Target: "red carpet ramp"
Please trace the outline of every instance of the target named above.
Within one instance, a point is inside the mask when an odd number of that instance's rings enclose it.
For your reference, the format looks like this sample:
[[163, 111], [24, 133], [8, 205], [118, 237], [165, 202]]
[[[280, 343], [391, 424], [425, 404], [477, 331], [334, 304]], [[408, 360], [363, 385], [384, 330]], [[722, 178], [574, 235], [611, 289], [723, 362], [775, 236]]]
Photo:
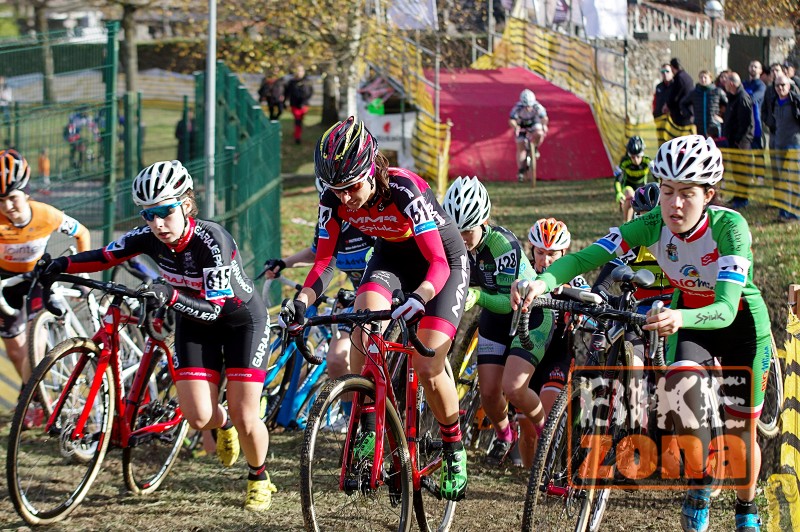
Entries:
[[[495, 181], [516, 180], [515, 147], [513, 132], [508, 124], [510, 110], [517, 101], [522, 90], [528, 88], [534, 91], [538, 100], [544, 105], [550, 118], [549, 132], [541, 148], [537, 177], [541, 180], [580, 180], [611, 177], [612, 169], [590, 107], [581, 99], [522, 68], [504, 68], [493, 70], [441, 70], [440, 112], [443, 121], [452, 120], [449, 176], [476, 175], [483, 179]], [[433, 72], [427, 72], [428, 77], [433, 79]]]

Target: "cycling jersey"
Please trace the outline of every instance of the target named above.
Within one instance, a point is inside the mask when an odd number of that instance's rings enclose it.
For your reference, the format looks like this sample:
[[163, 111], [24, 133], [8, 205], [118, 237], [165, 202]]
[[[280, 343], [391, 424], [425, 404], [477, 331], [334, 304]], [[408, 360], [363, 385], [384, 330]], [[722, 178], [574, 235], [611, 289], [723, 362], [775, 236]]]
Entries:
[[514, 120], [521, 129], [531, 129], [537, 124], [541, 124], [543, 119], [548, 117], [545, 108], [539, 102], [535, 102], [531, 108], [526, 107], [522, 103], [517, 102], [512, 109], [510, 113], [510, 119]]
[[82, 251], [88, 248], [90, 236], [88, 230], [76, 220], [56, 208], [46, 204], [34, 201], [28, 201], [31, 211], [31, 220], [23, 226], [18, 227], [5, 218], [0, 223], [0, 275], [8, 276], [32, 271], [36, 263], [43, 255], [51, 235], [56, 230], [76, 239], [78, 249]]
[[604, 266], [591, 290], [597, 293], [607, 293], [613, 283], [611, 273], [618, 267], [622, 265], [628, 265], [634, 272], [644, 269], [651, 271], [655, 277], [655, 281], [651, 287], [638, 287], [633, 295], [637, 300], [660, 295], [671, 294], [673, 290], [667, 277], [652, 254], [646, 246], [639, 246], [629, 250], [626, 254], [611, 261]]
[[[763, 399], [770, 354], [770, 325], [766, 306], [757, 287], [753, 284], [751, 238], [746, 220], [737, 212], [726, 208], [711, 206], [691, 234], [681, 237], [671, 232], [664, 224], [660, 205], [650, 212], [619, 227], [612, 228], [608, 234], [587, 248], [559, 259], [540, 277], [551, 290], [560, 280], [601, 265], [616, 256], [623, 256], [634, 246], [646, 246], [654, 256], [675, 290], [671, 306], [682, 313], [683, 328], [668, 338], [668, 363], [692, 359], [693, 343], [686, 338], [699, 336], [682, 329], [704, 331], [702, 346], [727, 365], [733, 365], [726, 359], [747, 360], [752, 369], [755, 395], [745, 394], [743, 405], [757, 412]], [[743, 329], [733, 327], [735, 320], [743, 320], [751, 324], [746, 330], [747, 339], [743, 337]], [[729, 343], [728, 338], [736, 338], [737, 342]]]
[[627, 153], [621, 160], [619, 165], [615, 172], [615, 191], [618, 196], [623, 194], [624, 188], [629, 187], [635, 189], [644, 185], [649, 181], [651, 159], [644, 155], [640, 164], [635, 165]]
[[[374, 245], [375, 238], [366, 235], [348, 223], [343, 223], [335, 251], [336, 262], [335, 267], [346, 273], [355, 288], [357, 288], [367, 264], [367, 255]], [[319, 227], [317, 223], [313, 242], [311, 248], [315, 254], [318, 249]], [[326, 270], [324, 284], [328, 285], [329, 279]]]
[[223, 318], [254, 298], [254, 285], [245, 273], [233, 237], [217, 223], [189, 218], [189, 229], [176, 245], [168, 245], [160, 241], [146, 225], [135, 228], [104, 248], [85, 252], [69, 257], [68, 273], [90, 272], [108, 269], [140, 254], [148, 255], [157, 263], [160, 276], [177, 289], [171, 303], [172, 308], [191, 319], [208, 322]]
[[510, 287], [516, 279], [534, 280], [537, 276], [527, 257], [522, 250], [518, 240], [514, 234], [505, 228], [498, 226], [494, 227], [485, 225], [483, 237], [473, 252], [468, 253], [470, 268], [470, 284], [480, 287], [478, 299], [476, 304], [496, 314], [506, 314], [512, 311], [510, 300]]

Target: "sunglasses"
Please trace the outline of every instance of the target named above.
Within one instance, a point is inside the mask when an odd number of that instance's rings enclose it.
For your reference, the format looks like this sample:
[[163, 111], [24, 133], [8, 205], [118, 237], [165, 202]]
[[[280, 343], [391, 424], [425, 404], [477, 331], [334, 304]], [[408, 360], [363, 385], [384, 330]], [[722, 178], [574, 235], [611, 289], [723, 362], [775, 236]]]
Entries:
[[359, 181], [349, 186], [342, 188], [331, 188], [335, 195], [339, 196], [345, 194], [351, 195], [354, 193], [359, 191], [364, 185], [365, 181]]
[[663, 74], [665, 73], [669, 73], [672, 71], [668, 70], [663, 70], [659, 71]]
[[178, 206], [182, 205], [183, 201], [181, 200], [174, 203], [170, 204], [153, 207], [141, 210], [140, 214], [146, 221], [150, 222], [154, 221], [156, 217], [164, 219], [173, 213]]

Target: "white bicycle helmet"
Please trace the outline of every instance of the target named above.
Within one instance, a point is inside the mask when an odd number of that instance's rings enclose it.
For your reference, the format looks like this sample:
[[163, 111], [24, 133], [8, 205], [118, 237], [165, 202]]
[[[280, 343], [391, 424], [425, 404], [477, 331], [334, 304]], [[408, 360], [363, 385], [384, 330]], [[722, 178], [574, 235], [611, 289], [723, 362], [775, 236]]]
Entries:
[[529, 107], [535, 105], [536, 101], [535, 95], [533, 91], [529, 89], [524, 89], [520, 95], [520, 102], [524, 105]]
[[181, 197], [184, 193], [193, 188], [193, 182], [192, 178], [184, 166], [177, 160], [157, 162], [145, 168], [137, 175], [132, 184], [132, 193], [134, 201], [138, 206], [152, 205], [168, 199], [176, 199]]
[[442, 205], [444, 209], [454, 220], [460, 232], [471, 229], [482, 224], [490, 217], [491, 203], [487, 190], [477, 177], [458, 177], [447, 190]]
[[716, 146], [713, 140], [699, 135], [689, 135], [672, 139], [661, 145], [654, 159], [651, 163], [651, 169], [653, 176], [662, 180], [705, 185], [714, 185], [722, 179], [724, 170], [721, 152]]
[[564, 222], [551, 218], [543, 218], [536, 221], [530, 229], [528, 238], [531, 244], [535, 247], [548, 250], [565, 250], [570, 247], [571, 240], [571, 236]]

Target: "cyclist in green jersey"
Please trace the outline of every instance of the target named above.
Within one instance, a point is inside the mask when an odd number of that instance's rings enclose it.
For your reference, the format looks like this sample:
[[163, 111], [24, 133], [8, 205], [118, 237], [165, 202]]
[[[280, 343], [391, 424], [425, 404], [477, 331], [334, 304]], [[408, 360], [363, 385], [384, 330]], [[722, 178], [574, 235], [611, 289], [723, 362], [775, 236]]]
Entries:
[[640, 136], [633, 136], [627, 141], [626, 154], [621, 160], [614, 173], [615, 181], [615, 199], [623, 216], [623, 221], [629, 221], [633, 216], [633, 211], [631, 204], [635, 190], [647, 183], [650, 172], [651, 159], [644, 154], [645, 145]]
[[508, 402], [513, 403], [518, 412], [526, 416], [534, 426], [543, 427], [544, 415], [538, 395], [527, 387], [536, 366], [543, 356], [552, 329], [553, 315], [550, 311], [544, 313], [538, 323], [532, 320], [530, 334], [535, 346], [533, 354], [523, 348], [518, 337], [509, 335], [513, 315], [509, 298], [511, 284], [518, 279], [534, 280], [536, 276], [515, 235], [505, 228], [487, 224], [492, 206], [487, 191], [477, 178], [459, 177], [448, 189], [442, 206], [455, 222], [467, 247], [470, 266], [470, 286], [465, 310], [477, 304], [482, 307], [479, 324], [478, 357], [478, 376], [480, 384], [481, 403], [495, 430], [496, 436], [485, 460], [492, 465], [501, 464], [516, 442], [516, 433], [511, 427], [508, 417]]
[[[715, 186], [723, 177], [722, 155], [712, 140], [697, 134], [672, 139], [661, 146], [652, 165], [653, 175], [661, 181], [661, 205], [649, 213], [610, 231], [593, 245], [559, 260], [534, 282], [523, 301], [514, 284], [512, 288], [512, 306], [526, 309], [532, 298], [548, 292], [566, 279], [599, 266], [637, 246], [647, 246], [675, 289], [670, 309], [649, 316], [645, 328], [667, 338], [667, 389], [672, 389], [679, 374], [688, 370], [701, 377], [708, 375], [703, 366], [716, 366], [715, 357], [722, 367], [726, 435], [737, 436], [750, 445], [728, 447], [726, 459], [727, 464], [747, 464], [747, 481], [738, 483], [735, 507], [737, 532], [758, 532], [761, 528], [754, 497], [761, 456], [752, 421], [758, 418], [763, 402], [771, 352], [770, 324], [766, 306], [757, 287], [753, 284], [751, 238], [746, 220], [736, 211], [709, 205], [717, 193]], [[712, 468], [704, 466], [702, 471], [689, 471], [691, 463], [687, 462], [687, 476], [693, 476], [681, 512], [681, 525], [685, 531], [702, 532], [708, 529]], [[709, 406], [693, 387], [680, 394], [669, 394], [670, 404], [681, 401], [688, 414], [700, 415]], [[704, 445], [709, 437], [707, 427], [695, 428], [673, 414], [672, 420], [679, 435], [693, 435]], [[733, 366], [748, 366], [750, 371], [743, 374]]]

